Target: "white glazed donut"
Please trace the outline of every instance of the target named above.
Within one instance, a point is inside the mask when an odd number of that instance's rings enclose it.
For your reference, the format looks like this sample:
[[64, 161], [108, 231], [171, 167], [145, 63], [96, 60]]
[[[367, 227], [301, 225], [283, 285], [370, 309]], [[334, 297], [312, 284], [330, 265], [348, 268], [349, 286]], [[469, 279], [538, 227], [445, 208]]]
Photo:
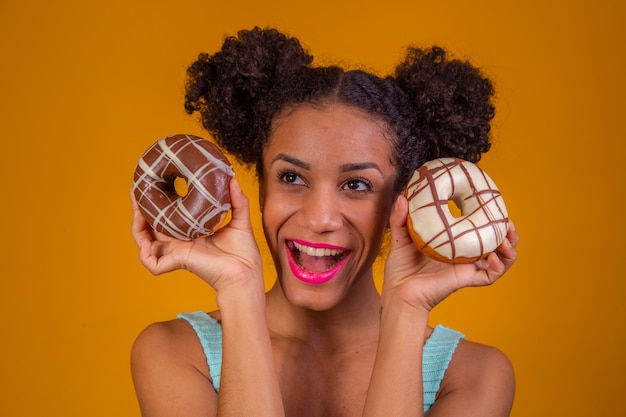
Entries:
[[[231, 164], [219, 148], [212, 143], [202, 138], [190, 135], [172, 135], [158, 141], [145, 151], [138, 163], [134, 175], [133, 191], [139, 208], [147, 222], [157, 231], [181, 240], [190, 240], [205, 235], [210, 235], [220, 226], [230, 208], [229, 183], [234, 174]], [[188, 190], [184, 196], [178, 194], [175, 187], [176, 178], [182, 178], [186, 181]]]
[[[508, 228], [508, 214], [501, 194], [492, 180], [486, 173], [471, 162], [455, 158], [441, 158], [427, 162], [416, 170], [406, 189], [406, 195], [409, 205], [408, 227], [411, 237], [420, 251], [430, 257], [444, 262], [461, 263], [473, 262], [484, 257], [497, 248], [505, 238]], [[452, 200], [461, 210], [461, 217], [453, 216], [447, 204]]]

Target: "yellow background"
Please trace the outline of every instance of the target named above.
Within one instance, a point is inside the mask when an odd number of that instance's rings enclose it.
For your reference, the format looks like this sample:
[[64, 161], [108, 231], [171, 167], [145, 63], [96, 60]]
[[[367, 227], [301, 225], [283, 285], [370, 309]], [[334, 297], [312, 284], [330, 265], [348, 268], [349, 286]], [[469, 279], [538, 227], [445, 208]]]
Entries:
[[[407, 44], [439, 44], [485, 68], [497, 85], [497, 114], [494, 125], [495, 145], [480, 164], [499, 184], [522, 239], [519, 260], [510, 273], [492, 288], [459, 291], [440, 306], [432, 319], [464, 331], [469, 338], [501, 347], [516, 367], [518, 390], [512, 416], [623, 416], [625, 326], [624, 219], [623, 207], [626, 125], [624, 109], [624, 39], [625, 5], [616, 1], [463, 0], [435, 1], [238, 1], [34, 1], [0, 0], [0, 127], [3, 187], [0, 222], [2, 232], [0, 308], [2, 339], [0, 343], [0, 416], [139, 416], [127, 362], [134, 337], [149, 322], [173, 318], [178, 311], [214, 308], [214, 292], [185, 271], [155, 278], [140, 266], [129, 231], [131, 218], [129, 192], [136, 159], [154, 141], [172, 132], [204, 135], [196, 119], [185, 114], [182, 107], [184, 71], [199, 51], [215, 51], [225, 34], [256, 25], [273, 25], [300, 37], [313, 54], [326, 61], [359, 64], [385, 74], [396, 64]], [[253, 177], [238, 169], [250, 199], [255, 200]]]

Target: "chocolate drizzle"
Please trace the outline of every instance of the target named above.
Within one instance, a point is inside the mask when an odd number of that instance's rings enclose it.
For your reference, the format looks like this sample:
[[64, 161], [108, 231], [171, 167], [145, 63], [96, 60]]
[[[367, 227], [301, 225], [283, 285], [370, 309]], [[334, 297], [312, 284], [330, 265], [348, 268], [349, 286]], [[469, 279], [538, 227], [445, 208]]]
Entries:
[[[496, 249], [502, 242], [507, 232], [508, 222], [507, 212], [501, 194], [489, 176], [475, 165], [467, 161], [453, 158], [442, 158], [426, 163], [416, 171], [407, 188], [406, 195], [409, 202], [409, 214], [413, 230], [420, 238], [415, 240], [420, 250], [427, 254], [435, 253], [439, 259], [457, 262], [469, 262], [480, 258]], [[461, 217], [453, 217], [448, 207], [448, 200], [453, 200], [461, 209]]]

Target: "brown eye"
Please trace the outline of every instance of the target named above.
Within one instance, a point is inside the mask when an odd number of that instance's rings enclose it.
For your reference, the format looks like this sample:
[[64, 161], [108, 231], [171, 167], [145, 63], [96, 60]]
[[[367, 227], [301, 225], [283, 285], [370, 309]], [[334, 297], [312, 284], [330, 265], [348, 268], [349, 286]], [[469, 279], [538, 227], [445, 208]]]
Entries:
[[283, 171], [285, 172], [280, 172], [278, 175], [279, 180], [287, 184], [299, 185], [304, 183], [303, 181], [298, 174], [292, 171]]
[[371, 184], [366, 180], [361, 178], [349, 179], [345, 184], [343, 188], [347, 190], [361, 192], [366, 192], [371, 191]]

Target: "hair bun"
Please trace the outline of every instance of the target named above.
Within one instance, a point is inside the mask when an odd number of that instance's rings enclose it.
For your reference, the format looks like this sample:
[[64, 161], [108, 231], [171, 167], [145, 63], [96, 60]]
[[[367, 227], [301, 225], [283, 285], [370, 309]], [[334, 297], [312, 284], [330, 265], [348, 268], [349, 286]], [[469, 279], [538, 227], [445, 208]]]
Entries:
[[259, 151], [265, 118], [256, 116], [257, 109], [277, 81], [283, 74], [290, 73], [310, 64], [313, 59], [302, 47], [297, 39], [289, 37], [273, 29], [261, 29], [256, 27], [251, 30], [242, 30], [235, 36], [226, 37], [221, 50], [213, 55], [202, 53], [198, 58], [187, 70], [188, 78], [186, 86], [185, 109], [190, 114], [196, 111], [200, 113], [203, 126], [214, 136], [220, 146], [243, 162], [248, 163], [254, 162]]
[[417, 116], [418, 131], [427, 137], [431, 143], [432, 154], [429, 159], [444, 157], [454, 157], [476, 162], [490, 147], [489, 136], [491, 119], [495, 116], [495, 109], [491, 102], [494, 90], [490, 81], [468, 62], [448, 58], [446, 52], [441, 48], [436, 46], [428, 49], [409, 48], [405, 59], [396, 69], [395, 77], [398, 84], [408, 95]]

